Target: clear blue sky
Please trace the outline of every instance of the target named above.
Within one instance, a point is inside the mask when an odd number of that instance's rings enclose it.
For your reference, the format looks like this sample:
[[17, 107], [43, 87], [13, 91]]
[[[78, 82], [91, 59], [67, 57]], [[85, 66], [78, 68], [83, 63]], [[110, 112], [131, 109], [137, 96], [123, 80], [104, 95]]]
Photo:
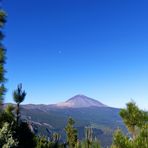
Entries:
[[6, 35], [5, 42], [4, 42], [7, 49], [7, 76], [8, 80], [7, 85], [8, 91], [6, 97], [5, 102], [12, 102], [12, 91], [16, 88], [17, 84], [21, 82], [27, 92], [27, 96], [24, 103], [43, 103], [47, 104], [61, 102], [77, 94], [84, 94], [90, 97], [97, 99], [107, 105], [117, 107], [124, 107], [126, 102], [130, 101], [130, 99], [135, 100], [140, 107], [144, 109], [148, 109], [148, 8], [148, 0], [41, 0], [15, 0], [11, 1], [5, 0], [3, 6], [8, 14], [8, 21], [4, 31]]

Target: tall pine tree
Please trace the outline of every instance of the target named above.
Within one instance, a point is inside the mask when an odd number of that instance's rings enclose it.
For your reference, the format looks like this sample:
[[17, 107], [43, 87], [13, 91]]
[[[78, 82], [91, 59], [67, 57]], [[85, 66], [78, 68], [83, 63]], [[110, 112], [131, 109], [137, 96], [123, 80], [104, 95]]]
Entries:
[[0, 109], [2, 109], [2, 105], [3, 103], [4, 97], [6, 90], [5, 86], [4, 85], [6, 80], [5, 75], [6, 69], [5, 71], [4, 65], [6, 61], [6, 51], [5, 47], [4, 47], [2, 42], [4, 38], [4, 34], [3, 34], [2, 30], [6, 22], [6, 15], [5, 11], [1, 8], [0, 9]]
[[68, 122], [65, 128], [66, 133], [67, 137], [67, 144], [69, 148], [74, 148], [76, 146], [77, 142], [78, 138], [77, 140], [78, 136], [77, 138], [77, 132], [76, 128], [74, 128], [75, 121], [70, 117], [68, 120]]
[[19, 84], [17, 88], [13, 93], [13, 98], [16, 103], [17, 103], [16, 113], [16, 117], [17, 125], [19, 123], [20, 115], [20, 103], [24, 101], [26, 94], [27, 93], [23, 90], [22, 89], [22, 84]]

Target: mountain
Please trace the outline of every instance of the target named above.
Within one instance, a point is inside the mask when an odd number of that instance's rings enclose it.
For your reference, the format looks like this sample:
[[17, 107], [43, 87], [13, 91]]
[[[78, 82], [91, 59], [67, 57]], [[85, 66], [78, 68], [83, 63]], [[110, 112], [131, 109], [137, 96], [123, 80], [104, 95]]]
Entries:
[[25, 120], [32, 125], [35, 134], [49, 137], [53, 134], [51, 133], [57, 132], [61, 134], [61, 140], [65, 141], [66, 139], [65, 131], [64, 129], [67, 123], [68, 118], [71, 117], [75, 120], [75, 126], [78, 130], [79, 134], [79, 140], [84, 139], [85, 136], [84, 132], [86, 127], [91, 127], [93, 130], [94, 137], [96, 137], [100, 140], [102, 147], [106, 147], [111, 145], [112, 141], [112, 137], [113, 133], [116, 129], [116, 128], [120, 128], [124, 130], [125, 132], [125, 127], [119, 115], [119, 113], [120, 109], [116, 108], [109, 107], [98, 101], [86, 96], [82, 95], [77, 95], [73, 97], [62, 103], [55, 104], [49, 105], [43, 105], [45, 104], [38, 105], [30, 104], [21, 106], [21, 116], [23, 120]]
[[71, 98], [65, 102], [56, 104], [55, 106], [57, 107], [61, 107], [65, 108], [64, 107], [74, 108], [78, 108], [93, 107], [107, 107], [107, 106], [100, 102], [94, 99], [88, 97], [84, 95], [77, 95]]

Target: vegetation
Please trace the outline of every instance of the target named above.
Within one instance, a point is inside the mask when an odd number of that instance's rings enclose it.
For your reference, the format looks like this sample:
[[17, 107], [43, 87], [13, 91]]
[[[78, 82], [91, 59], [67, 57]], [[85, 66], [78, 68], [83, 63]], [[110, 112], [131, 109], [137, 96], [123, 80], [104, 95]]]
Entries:
[[20, 103], [24, 101], [26, 94], [26, 92], [22, 90], [22, 84], [19, 84], [17, 88], [13, 93], [13, 98], [16, 103], [17, 103], [16, 112], [16, 117], [17, 125], [19, 123], [20, 115]]
[[148, 148], [148, 113], [139, 109], [134, 102], [131, 102], [127, 103], [127, 108], [125, 109], [121, 109], [120, 114], [130, 134], [129, 136], [122, 133], [120, 129], [117, 130], [114, 134], [112, 148], [140, 148], [140, 147], [144, 148]]
[[65, 129], [67, 136], [67, 144], [69, 147], [70, 148], [76, 147], [77, 141], [78, 140], [77, 131], [74, 127], [74, 125], [75, 121], [70, 117], [68, 120], [68, 121], [67, 125]]
[[0, 147], [5, 148], [13, 147], [16, 148], [23, 148], [30, 147], [32, 148], [36, 147], [36, 143], [35, 136], [32, 132], [30, 127], [31, 125], [26, 122], [20, 121], [18, 125], [18, 120], [17, 115], [15, 119], [15, 109], [18, 109], [18, 105], [15, 107], [11, 105], [8, 105], [3, 111], [0, 115], [0, 142], [1, 146]]
[[3, 126], [0, 130], [0, 147], [6, 148], [13, 147], [17, 146], [18, 144], [18, 143], [17, 139], [14, 139], [13, 134], [14, 136], [14, 132], [11, 127], [13, 125], [8, 124], [10, 123], [5, 122], [3, 125]]
[[4, 65], [6, 61], [6, 50], [2, 43], [3, 39], [4, 39], [4, 35], [2, 31], [3, 28], [5, 24], [6, 20], [6, 15], [5, 11], [1, 10], [0, 11], [0, 108], [2, 111], [2, 106], [4, 98], [4, 97], [6, 90], [5, 86], [4, 85], [6, 80], [5, 75], [6, 69], [5, 71]]
[[93, 129], [90, 127], [86, 127], [85, 130], [85, 140], [82, 141], [84, 142], [82, 142], [80, 147], [81, 147], [84, 148], [82, 147], [87, 148], [100, 148], [100, 144], [98, 140], [96, 139], [98, 138], [93, 139]]
[[[93, 137], [93, 129], [88, 126], [85, 130], [85, 139], [78, 140], [78, 132], [75, 126], [74, 128], [75, 121], [70, 117], [65, 128], [66, 136], [66, 143], [60, 140], [61, 137], [59, 133], [54, 133], [48, 138], [40, 136], [36, 136], [32, 127], [32, 124], [21, 119], [20, 110], [20, 103], [24, 101], [26, 93], [22, 88], [22, 84], [18, 85], [17, 89], [13, 93], [13, 98], [16, 103], [16, 106], [12, 105], [8, 105], [7, 107], [3, 107], [4, 96], [6, 91], [6, 89], [4, 85], [6, 80], [5, 75], [6, 70], [5, 70], [4, 66], [6, 59], [6, 50], [3, 45], [2, 42], [4, 35], [2, 32], [2, 29], [6, 21], [6, 13], [2, 10], [0, 10], [0, 148], [57, 148], [100, 148], [100, 144], [97, 138]], [[113, 136], [113, 142], [111, 148], [148, 148], [148, 113], [144, 111], [139, 109], [137, 105], [133, 102], [128, 102], [126, 109], [121, 109], [120, 114], [129, 132], [130, 133], [126, 135], [119, 129], [116, 130]]]
[[[62, 142], [60, 138], [61, 138], [60, 134], [56, 133], [54, 133], [48, 138], [40, 136], [41, 137], [36, 137], [31, 129], [31, 124], [20, 120], [20, 124], [18, 126], [17, 122], [17, 118], [15, 118], [15, 114], [14, 109], [16, 109], [12, 106], [10, 105], [6, 107], [1, 116], [0, 125], [1, 125], [0, 132], [0, 141], [1, 147], [11, 147], [18, 148], [16, 147], [23, 148], [27, 147], [38, 148], [100, 148], [100, 144], [98, 140], [98, 139], [93, 136], [93, 130], [90, 126], [85, 129], [85, 139], [81, 140], [78, 139], [78, 134], [77, 130], [74, 126], [75, 122], [71, 117], [68, 120], [65, 130], [67, 136], [67, 140], [66, 142]], [[129, 102], [128, 104], [127, 102], [127, 106], [125, 109], [121, 109], [120, 114], [129, 131], [129, 134], [125, 134], [119, 129], [116, 130], [113, 136], [113, 143], [111, 147], [112, 148], [137, 148], [141, 147], [144, 148], [148, 148], [148, 116], [147, 112], [144, 111], [139, 109], [134, 102]]]

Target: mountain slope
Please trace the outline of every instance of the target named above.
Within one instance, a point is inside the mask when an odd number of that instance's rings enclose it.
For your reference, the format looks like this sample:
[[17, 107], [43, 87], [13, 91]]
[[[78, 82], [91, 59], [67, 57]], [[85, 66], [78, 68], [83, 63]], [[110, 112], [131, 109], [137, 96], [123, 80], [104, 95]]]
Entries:
[[65, 127], [67, 123], [68, 117], [72, 117], [75, 121], [75, 126], [78, 130], [79, 134], [79, 139], [84, 139], [85, 135], [84, 133], [85, 127], [89, 127], [93, 128], [94, 133], [93, 131], [95, 137], [96, 137], [100, 140], [103, 147], [110, 146], [110, 145], [112, 141], [112, 135], [114, 131], [117, 127], [122, 129], [125, 130], [125, 127], [119, 115], [119, 113], [120, 109], [114, 108], [109, 107], [98, 101], [83, 95], [76, 95], [65, 102], [63, 103], [51, 105], [36, 105], [32, 104], [26, 105], [22, 105], [22, 109], [21, 110], [23, 119], [28, 121], [33, 127], [34, 128], [34, 132], [38, 135], [42, 135], [50, 137], [53, 132], [57, 132], [61, 134], [62, 140], [66, 140], [64, 128]]
[[75, 126], [78, 130], [79, 134], [79, 139], [84, 139], [85, 135], [84, 133], [85, 129], [85, 127], [89, 127], [93, 128], [94, 137], [96, 137], [101, 141], [101, 145], [104, 147], [109, 146], [112, 142], [112, 135], [114, 131], [117, 127], [124, 129], [124, 126], [119, 114], [120, 109], [105, 107], [98, 107], [78, 108], [59, 108], [55, 107], [57, 108], [51, 108], [47, 110], [39, 109], [30, 109], [22, 108], [22, 117], [26, 120], [30, 122], [34, 128], [36, 134], [38, 135], [42, 135], [50, 137], [53, 132], [57, 132], [61, 134], [62, 140], [66, 140], [64, 129], [67, 123], [68, 117], [72, 117], [75, 121]]

